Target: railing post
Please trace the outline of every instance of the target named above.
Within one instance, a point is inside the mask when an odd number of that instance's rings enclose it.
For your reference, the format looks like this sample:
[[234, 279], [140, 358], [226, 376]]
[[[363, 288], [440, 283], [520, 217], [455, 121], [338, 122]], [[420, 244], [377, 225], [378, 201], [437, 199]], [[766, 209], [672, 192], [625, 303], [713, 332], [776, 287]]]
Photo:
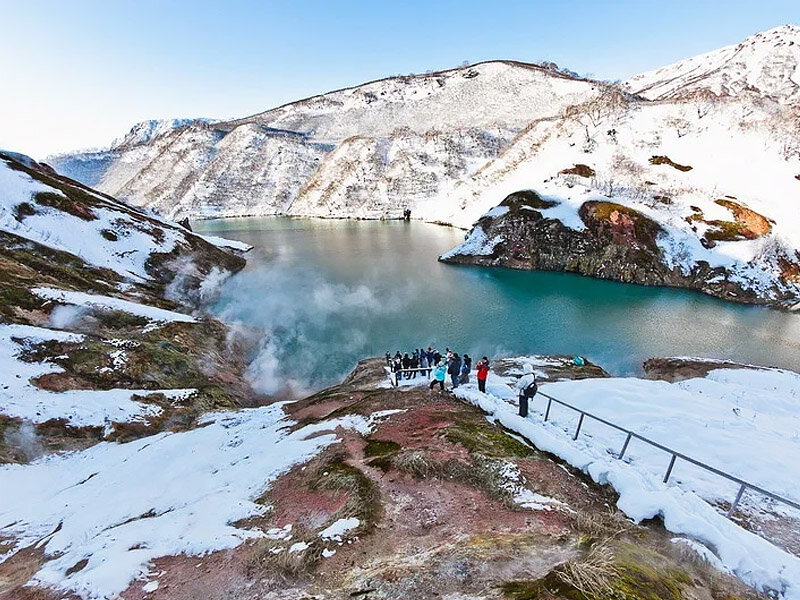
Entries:
[[669, 479], [675, 463], [677, 458], [677, 454], [672, 454], [672, 457], [663, 480], [663, 483], [667, 483]]
[[548, 401], [546, 411], [544, 417], [544, 422], [548, 421], [550, 411], [552, 403], [552, 398], [548, 397]]
[[617, 458], [620, 460], [622, 460], [624, 456], [632, 437], [632, 432], [628, 432], [628, 433], [622, 448]]
[[731, 517], [735, 510], [746, 488], [746, 484], [742, 484], [740, 487], [735, 499], [731, 505], [726, 515], [727, 517]]
[[577, 440], [579, 435], [584, 418], [585, 414], [581, 412], [578, 424], [574, 435], [573, 440]]

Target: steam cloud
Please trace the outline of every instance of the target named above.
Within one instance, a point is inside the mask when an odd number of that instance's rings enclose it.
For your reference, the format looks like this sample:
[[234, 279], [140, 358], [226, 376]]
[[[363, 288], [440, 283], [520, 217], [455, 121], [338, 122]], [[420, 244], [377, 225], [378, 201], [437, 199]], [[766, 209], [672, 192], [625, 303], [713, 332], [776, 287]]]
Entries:
[[250, 382], [257, 391], [273, 395], [279, 394], [296, 397], [337, 381], [352, 368], [359, 359], [386, 351], [375, 347], [371, 330], [384, 315], [402, 310], [413, 292], [409, 286], [399, 295], [397, 288], [363, 283], [348, 285], [333, 283], [325, 279], [318, 270], [309, 266], [298, 267], [278, 258], [277, 260], [243, 276], [235, 276], [225, 285], [216, 306], [217, 313], [229, 323], [241, 323], [260, 328], [264, 333], [247, 373]]
[[4, 444], [8, 447], [16, 450], [20, 458], [27, 462], [34, 460], [42, 455], [44, 451], [41, 443], [33, 425], [28, 422], [24, 422], [15, 429], [9, 428], [5, 433], [3, 437]]
[[52, 328], [59, 329], [71, 329], [77, 326], [84, 315], [88, 312], [86, 308], [72, 305], [57, 305], [52, 311], [49, 318], [49, 324]]

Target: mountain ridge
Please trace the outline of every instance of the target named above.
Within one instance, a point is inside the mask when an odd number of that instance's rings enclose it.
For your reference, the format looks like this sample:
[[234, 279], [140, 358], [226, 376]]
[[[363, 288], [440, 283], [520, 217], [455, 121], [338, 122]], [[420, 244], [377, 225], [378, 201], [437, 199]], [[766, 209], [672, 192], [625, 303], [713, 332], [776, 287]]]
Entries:
[[[632, 77], [624, 84], [631, 91], [652, 100], [660, 100], [705, 90], [710, 91], [716, 95], [735, 94], [750, 91], [775, 98], [784, 98], [788, 102], [795, 103], [800, 102], [800, 74], [797, 67], [800, 62], [800, 26], [788, 24], [748, 36], [741, 42], [676, 62]], [[778, 63], [776, 59], [783, 56], [785, 64]], [[758, 86], [759, 78], [763, 83], [763, 89]]]

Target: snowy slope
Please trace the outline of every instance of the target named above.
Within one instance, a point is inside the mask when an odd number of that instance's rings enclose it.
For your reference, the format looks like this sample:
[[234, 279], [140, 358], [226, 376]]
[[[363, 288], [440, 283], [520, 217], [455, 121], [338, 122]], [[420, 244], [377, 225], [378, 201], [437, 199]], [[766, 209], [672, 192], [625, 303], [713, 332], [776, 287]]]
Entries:
[[22, 348], [18, 342], [23, 343], [53, 340], [76, 342], [82, 341], [82, 336], [58, 331], [21, 325], [0, 325], [0, 370], [3, 374], [3, 385], [0, 391], [0, 415], [21, 419], [33, 423], [43, 423], [52, 419], [63, 419], [72, 427], [108, 427], [114, 422], [141, 420], [158, 415], [162, 410], [156, 405], [133, 400], [134, 395], [164, 394], [168, 399], [180, 399], [192, 394], [194, 390], [189, 389], [167, 390], [142, 390], [122, 389], [100, 390], [73, 390], [57, 393], [44, 390], [31, 384], [31, 380], [40, 376], [61, 371], [58, 366], [48, 363], [33, 363], [20, 360], [18, 356]]
[[477, 129], [468, 129], [451, 132], [433, 131], [421, 136], [406, 129], [387, 138], [353, 137], [344, 141], [330, 154], [300, 191], [297, 198], [288, 210], [288, 214], [337, 218], [346, 215], [364, 218], [401, 217], [405, 207], [410, 207], [415, 217], [419, 215], [426, 217], [431, 214], [431, 203], [449, 194], [454, 183], [474, 171], [488, 160], [494, 158], [511, 139]]
[[[716, 370], [704, 378], [675, 383], [617, 378], [541, 383], [541, 391], [617, 423], [687, 455], [800, 501], [800, 475], [795, 457], [800, 453], [797, 406], [800, 401], [800, 375], [776, 370]], [[670, 458], [660, 450], [633, 441], [623, 462], [614, 457], [624, 444], [625, 435], [591, 419], [585, 420], [578, 441], [571, 439], [577, 425], [577, 413], [556, 405], [551, 411], [549, 423], [541, 422], [547, 400], [535, 397], [530, 415], [524, 419], [517, 415], [514, 377], [490, 376], [486, 394], [479, 393], [474, 383], [457, 388], [456, 394], [486, 411], [506, 427], [527, 437], [538, 447], [554, 453], [590, 474], [595, 481], [612, 485], [620, 495], [618, 506], [636, 522], [661, 515], [669, 531], [687, 536], [704, 547], [724, 567], [764, 593], [774, 593], [788, 600], [800, 599], [800, 560], [725, 518], [723, 508], [711, 507], [721, 501], [732, 501], [738, 486], [679, 460], [668, 485], [660, 482]], [[766, 513], [797, 520], [800, 515], [749, 492], [741, 508], [745, 519]], [[538, 358], [524, 358], [519, 360], [538, 366]]]
[[[187, 432], [159, 434], [125, 444], [101, 443], [85, 451], [52, 456], [27, 465], [0, 466], [0, 534], [16, 543], [0, 557], [0, 562], [33, 543], [41, 543], [46, 559], [31, 581], [75, 593], [86, 599], [117, 597], [134, 579], [148, 577], [150, 561], [158, 557], [183, 554], [196, 556], [237, 546], [249, 539], [276, 535], [235, 523], [266, 512], [266, 506], [256, 502], [273, 480], [296, 464], [304, 462], [339, 439], [332, 433], [339, 427], [368, 433], [381, 415], [369, 419], [351, 415], [289, 431], [294, 423], [286, 418], [280, 403], [263, 408], [207, 414], [201, 421], [202, 427]], [[344, 533], [346, 522], [330, 533], [332, 541]], [[279, 535], [292, 537], [286, 530]], [[84, 561], [82, 568], [72, 568]]]
[[737, 95], [745, 91], [791, 103], [800, 102], [800, 27], [793, 25], [784, 25], [749, 37], [738, 44], [729, 46], [632, 77], [626, 84], [629, 90], [650, 99], [666, 99], [706, 90], [718, 95]]
[[7, 154], [0, 155], [0, 230], [73, 255], [94, 266], [109, 269], [127, 280], [141, 282], [153, 279], [157, 270], [153, 260], [158, 256], [214, 255], [223, 267], [232, 257], [204, 239], [171, 222], [98, 193], [49, 171], [32, 161], [26, 165]]
[[157, 137], [162, 135], [198, 122], [208, 123], [212, 121], [205, 119], [194, 119], [180, 118], [178, 119], [148, 120], [137, 123], [124, 135], [112, 141], [110, 149], [115, 149], [147, 143]]
[[230, 122], [229, 126], [252, 122], [312, 135], [317, 139], [337, 142], [353, 136], [386, 137], [403, 127], [420, 134], [433, 130], [447, 131], [474, 128], [490, 131], [501, 129], [519, 130], [532, 120], [541, 116], [558, 114], [563, 107], [583, 100], [592, 93], [592, 83], [573, 79], [533, 65], [506, 61], [493, 61], [431, 74], [393, 77], [309, 98], [240, 120]]

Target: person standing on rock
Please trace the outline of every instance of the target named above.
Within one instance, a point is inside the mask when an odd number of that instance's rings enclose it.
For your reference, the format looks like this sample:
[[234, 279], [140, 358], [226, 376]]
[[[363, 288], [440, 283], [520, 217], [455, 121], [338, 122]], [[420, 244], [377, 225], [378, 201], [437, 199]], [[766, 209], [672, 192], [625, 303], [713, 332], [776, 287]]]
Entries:
[[454, 390], [459, 384], [459, 379], [462, 363], [461, 359], [457, 353], [453, 353], [452, 358], [449, 362], [448, 373], [450, 374], [452, 383]]
[[407, 353], [405, 353], [402, 359], [402, 368], [405, 372], [405, 379], [410, 379], [411, 377], [410, 372], [407, 370], [411, 368], [411, 359]]
[[519, 416], [526, 417], [528, 413], [529, 400], [534, 397], [538, 390], [535, 375], [531, 364], [525, 364], [523, 368], [523, 376], [518, 380], [517, 384], [519, 403]]
[[481, 360], [476, 367], [476, 376], [477, 378], [479, 391], [486, 394], [486, 381], [488, 377], [489, 367], [489, 360], [485, 355]]
[[430, 390], [432, 391], [434, 387], [438, 384], [440, 388], [440, 394], [445, 391], [445, 383], [444, 383], [447, 371], [445, 364], [441, 362], [439, 362], [434, 371], [434, 377], [430, 384]]

